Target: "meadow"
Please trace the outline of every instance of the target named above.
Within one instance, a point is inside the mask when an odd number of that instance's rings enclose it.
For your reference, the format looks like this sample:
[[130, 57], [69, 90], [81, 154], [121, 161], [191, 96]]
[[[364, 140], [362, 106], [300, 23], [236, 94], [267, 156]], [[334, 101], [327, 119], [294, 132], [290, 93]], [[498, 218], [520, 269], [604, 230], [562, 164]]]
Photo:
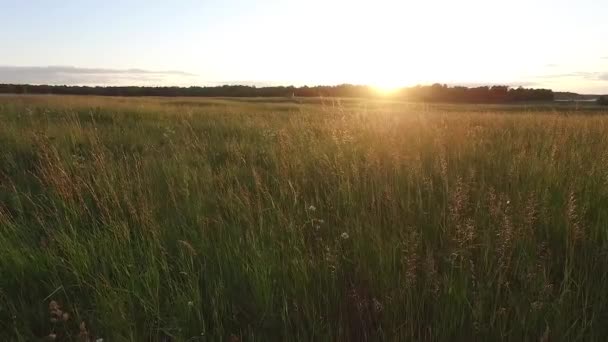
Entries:
[[608, 333], [608, 115], [608, 111], [546, 106], [428, 105], [383, 100], [130, 98], [47, 96], [0, 96], [0, 341], [54, 340], [59, 341], [252, 341], [604, 341]]

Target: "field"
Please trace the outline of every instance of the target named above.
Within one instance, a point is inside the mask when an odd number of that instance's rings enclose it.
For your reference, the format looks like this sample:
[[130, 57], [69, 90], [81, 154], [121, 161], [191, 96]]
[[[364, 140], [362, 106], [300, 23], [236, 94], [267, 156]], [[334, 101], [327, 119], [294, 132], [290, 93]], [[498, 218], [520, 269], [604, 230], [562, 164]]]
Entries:
[[355, 341], [363, 340], [414, 341], [604, 341], [608, 333], [608, 118], [608, 112], [573, 108], [430, 105], [371, 100], [119, 98], [38, 96], [1, 96], [0, 101], [0, 341], [32, 341], [53, 334], [56, 341], [102, 338], [106, 341]]

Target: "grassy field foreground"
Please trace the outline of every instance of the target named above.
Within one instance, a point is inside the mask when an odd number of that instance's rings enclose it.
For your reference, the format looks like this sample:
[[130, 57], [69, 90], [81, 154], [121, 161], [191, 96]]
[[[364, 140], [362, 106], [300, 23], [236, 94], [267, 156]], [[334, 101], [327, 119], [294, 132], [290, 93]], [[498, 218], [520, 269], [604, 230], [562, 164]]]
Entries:
[[257, 100], [129, 99], [82, 97], [0, 97], [0, 341], [28, 341], [54, 334], [56, 341], [103, 337], [105, 341], [236, 341], [311, 340], [344, 341], [371, 340], [432, 341], [461, 340], [563, 341], [604, 340], [608, 332], [608, 116], [492, 108], [350, 101], [317, 103], [265, 102]]

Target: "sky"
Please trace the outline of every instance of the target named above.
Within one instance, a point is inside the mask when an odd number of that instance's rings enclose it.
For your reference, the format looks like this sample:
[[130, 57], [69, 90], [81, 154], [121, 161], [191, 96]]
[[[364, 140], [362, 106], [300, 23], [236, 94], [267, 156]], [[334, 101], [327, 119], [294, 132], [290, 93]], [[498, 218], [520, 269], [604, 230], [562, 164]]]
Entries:
[[377, 0], [369, 1], [347, 0], [176, 0], [170, 1], [0, 0], [0, 83], [104, 85], [202, 85], [239, 84], [268, 85], [369, 84], [384, 88], [436, 83], [467, 85], [498, 84], [590, 93], [608, 93], [608, 0]]

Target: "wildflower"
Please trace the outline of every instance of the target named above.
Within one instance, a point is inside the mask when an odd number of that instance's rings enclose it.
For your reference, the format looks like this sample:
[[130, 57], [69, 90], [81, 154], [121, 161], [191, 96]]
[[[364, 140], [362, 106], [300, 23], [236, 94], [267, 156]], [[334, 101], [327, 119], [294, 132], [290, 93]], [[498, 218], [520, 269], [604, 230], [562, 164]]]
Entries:
[[55, 312], [54, 311], [59, 309], [59, 306], [57, 302], [53, 300], [51, 301], [50, 301], [49, 305], [49, 309], [51, 312]]
[[60, 319], [62, 320], [66, 320], [68, 319], [63, 319], [64, 315], [68, 315], [66, 314], [68, 313], [64, 314], [60, 306], [56, 301], [52, 300], [49, 304], [49, 308], [50, 320], [51, 323], [55, 323], [59, 321]]
[[194, 302], [193, 301], [189, 301], [188, 304], [189, 307], [193, 307], [194, 306]]
[[310, 205], [308, 208], [308, 210], [313, 212], [316, 211], [316, 207], [314, 205]]
[[341, 237], [344, 241], [345, 240], [349, 239], [349, 234], [347, 232], [343, 232], [341, 235]]
[[52, 341], [56, 340], [57, 335], [54, 333], [52, 333], [48, 335], [47, 338], [48, 341]]

